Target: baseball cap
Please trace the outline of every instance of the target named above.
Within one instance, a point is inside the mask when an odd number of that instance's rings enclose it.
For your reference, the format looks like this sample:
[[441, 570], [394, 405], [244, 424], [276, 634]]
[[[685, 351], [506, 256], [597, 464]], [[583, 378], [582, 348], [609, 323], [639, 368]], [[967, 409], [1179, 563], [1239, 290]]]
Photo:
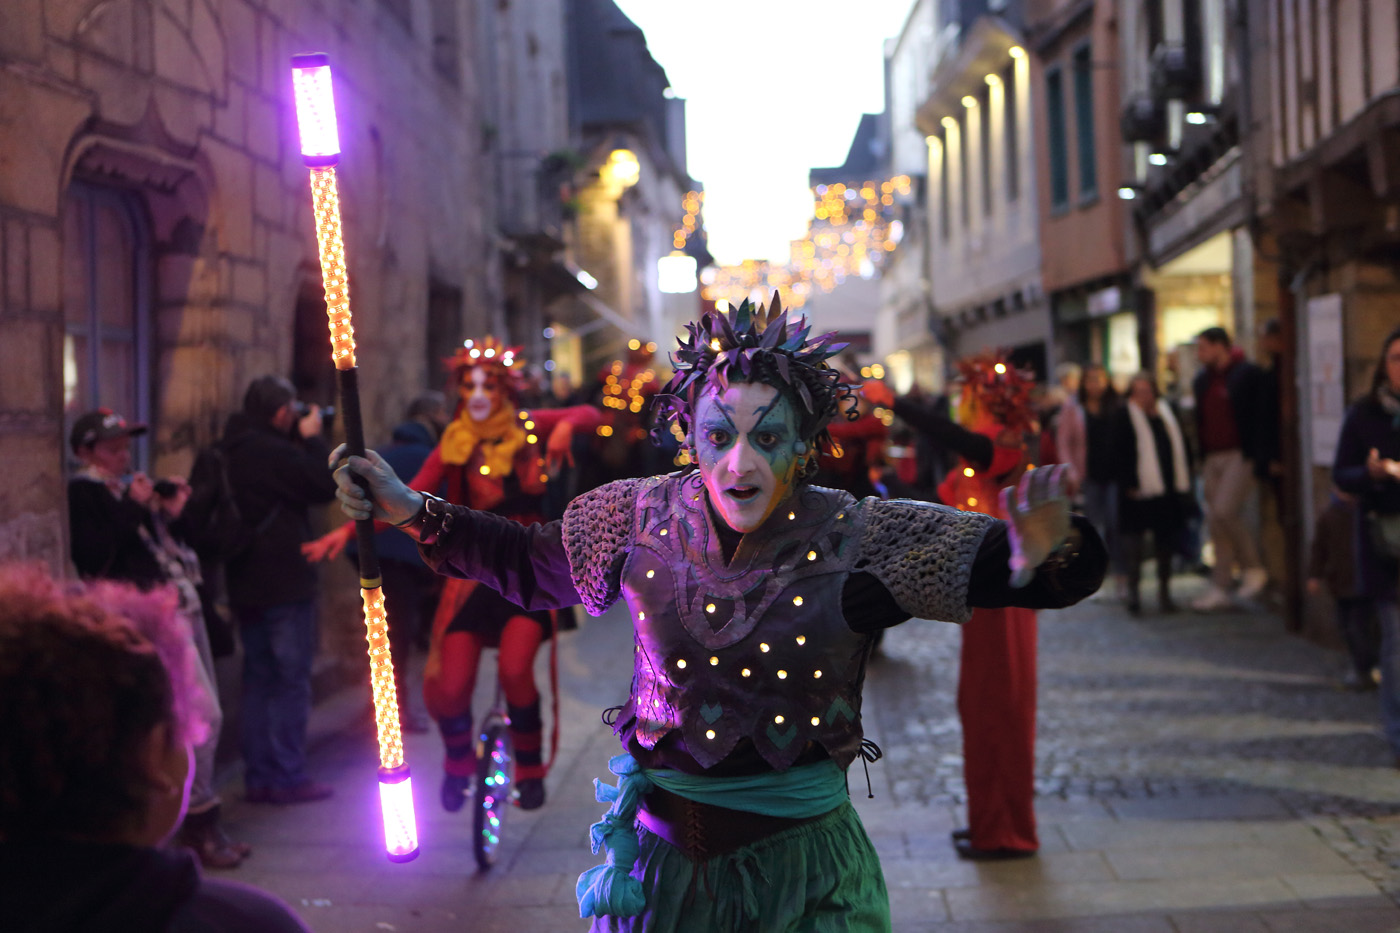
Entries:
[[98, 441], [121, 436], [134, 436], [146, 433], [149, 427], [142, 423], [128, 424], [124, 418], [107, 408], [100, 408], [83, 414], [75, 421], [70, 436], [70, 446], [75, 453], [84, 447], [90, 446]]

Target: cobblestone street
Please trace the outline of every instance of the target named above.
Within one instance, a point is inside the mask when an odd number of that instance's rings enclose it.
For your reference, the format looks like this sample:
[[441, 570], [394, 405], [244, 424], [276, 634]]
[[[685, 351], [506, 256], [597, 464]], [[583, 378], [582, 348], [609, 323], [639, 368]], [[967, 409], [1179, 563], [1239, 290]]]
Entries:
[[[880, 852], [890, 887], [895, 930], [946, 933], [1151, 933], [1400, 930], [1400, 780], [1376, 725], [1376, 696], [1339, 690], [1342, 655], [1284, 634], [1278, 617], [1265, 613], [1128, 617], [1111, 599], [1098, 597], [1068, 611], [1041, 614], [1038, 800], [1042, 851], [1034, 861], [971, 864], [955, 858], [946, 833], [962, 823], [960, 737], [955, 707], [959, 629], [916, 621], [891, 631], [867, 681], [866, 728], [886, 754], [869, 772], [876, 797], [868, 800], [860, 767], [849, 776], [853, 798]], [[629, 631], [615, 611], [561, 642], [563, 745], [549, 781], [550, 803], [540, 812], [510, 814], [500, 864], [486, 876], [474, 872], [465, 818], [443, 813], [435, 802], [440, 750], [436, 736], [409, 737], [424, 848], [417, 862], [394, 867], [383, 860], [376, 827], [372, 740], [362, 697], [348, 692], [317, 709], [317, 765], [340, 790], [334, 801], [274, 811], [231, 801], [232, 828], [258, 850], [235, 876], [281, 893], [317, 931], [461, 930], [548, 933], [586, 929], [573, 902], [574, 880], [597, 859], [588, 852], [587, 830], [601, 811], [589, 786], [617, 747], [597, 712], [620, 699], [628, 681]], [[1189, 599], [1194, 581], [1182, 581], [1178, 599]]]

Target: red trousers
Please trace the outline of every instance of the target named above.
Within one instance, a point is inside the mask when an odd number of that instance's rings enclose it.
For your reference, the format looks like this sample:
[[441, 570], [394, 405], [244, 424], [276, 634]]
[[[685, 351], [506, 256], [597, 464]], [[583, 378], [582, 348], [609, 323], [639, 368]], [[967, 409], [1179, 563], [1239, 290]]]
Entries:
[[992, 609], [978, 608], [962, 629], [958, 706], [963, 732], [964, 766], [971, 846], [982, 849], [1038, 850], [1034, 805], [1034, 750], [1037, 682], [1037, 625], [1035, 611], [1021, 608]]

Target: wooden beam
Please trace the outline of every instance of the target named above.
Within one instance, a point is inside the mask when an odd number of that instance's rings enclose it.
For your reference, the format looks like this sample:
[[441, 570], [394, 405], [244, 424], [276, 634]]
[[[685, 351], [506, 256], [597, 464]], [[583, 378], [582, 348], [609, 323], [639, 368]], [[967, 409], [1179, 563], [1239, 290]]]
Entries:
[[1386, 127], [1370, 137], [1366, 143], [1366, 158], [1371, 187], [1376, 197], [1383, 199], [1393, 199], [1400, 198], [1400, 130]]
[[1311, 215], [1311, 232], [1321, 235], [1337, 229], [1363, 226], [1370, 222], [1375, 211], [1375, 197], [1370, 186], [1358, 182], [1343, 171], [1331, 168], [1317, 168], [1310, 175], [1305, 186]]

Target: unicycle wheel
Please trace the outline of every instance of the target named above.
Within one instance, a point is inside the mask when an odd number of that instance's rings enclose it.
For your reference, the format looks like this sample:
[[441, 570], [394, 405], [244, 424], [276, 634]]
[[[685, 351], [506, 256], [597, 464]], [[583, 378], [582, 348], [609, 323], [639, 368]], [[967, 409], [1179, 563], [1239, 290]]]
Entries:
[[503, 721], [493, 720], [483, 725], [477, 744], [477, 780], [474, 794], [473, 837], [474, 854], [480, 870], [485, 872], [495, 863], [502, 836], [503, 824], [511, 802], [511, 795], [514, 788], [514, 754], [507, 726]]

